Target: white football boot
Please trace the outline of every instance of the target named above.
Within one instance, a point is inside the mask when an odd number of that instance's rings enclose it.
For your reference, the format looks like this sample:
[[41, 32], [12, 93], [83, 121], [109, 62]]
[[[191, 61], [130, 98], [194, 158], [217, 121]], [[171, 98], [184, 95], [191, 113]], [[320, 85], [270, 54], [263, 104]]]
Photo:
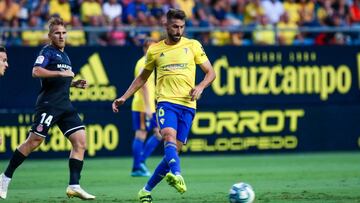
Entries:
[[9, 184], [11, 180], [11, 178], [6, 177], [4, 173], [0, 174], [0, 198], [2, 199], [6, 199], [7, 195], [7, 192]]
[[79, 198], [83, 200], [94, 200], [95, 198], [95, 196], [88, 193], [81, 188], [80, 185], [69, 185], [66, 190], [66, 193], [69, 198], [75, 197]]

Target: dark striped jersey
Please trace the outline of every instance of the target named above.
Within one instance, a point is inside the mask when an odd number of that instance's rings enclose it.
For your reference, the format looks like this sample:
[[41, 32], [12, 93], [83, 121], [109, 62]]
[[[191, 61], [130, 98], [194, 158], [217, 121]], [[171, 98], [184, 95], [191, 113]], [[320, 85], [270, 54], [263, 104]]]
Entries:
[[[36, 106], [38, 107], [49, 106], [58, 108], [62, 109], [66, 109], [73, 108], [69, 96], [72, 77], [54, 77], [52, 78], [40, 78], [41, 84], [41, 89], [37, 99]], [[39, 66], [46, 69], [50, 71], [59, 71], [72, 70], [71, 63], [70, 59], [66, 53], [61, 51], [55, 47], [51, 45], [46, 45], [40, 52], [33, 66]]]

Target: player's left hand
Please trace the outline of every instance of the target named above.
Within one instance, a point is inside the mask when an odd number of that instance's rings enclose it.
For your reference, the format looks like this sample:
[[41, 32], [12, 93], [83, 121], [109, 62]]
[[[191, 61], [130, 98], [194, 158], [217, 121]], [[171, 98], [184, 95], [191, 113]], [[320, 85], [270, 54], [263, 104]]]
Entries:
[[88, 87], [87, 81], [85, 80], [77, 80], [72, 82], [73, 87], [84, 89]]
[[201, 95], [203, 91], [203, 88], [199, 86], [195, 86], [190, 92], [191, 100], [192, 101], [200, 99]]

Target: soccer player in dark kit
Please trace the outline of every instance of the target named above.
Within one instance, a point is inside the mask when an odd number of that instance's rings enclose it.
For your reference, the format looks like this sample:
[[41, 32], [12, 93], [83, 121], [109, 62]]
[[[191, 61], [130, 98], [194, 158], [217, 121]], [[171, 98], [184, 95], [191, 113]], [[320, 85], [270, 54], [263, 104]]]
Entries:
[[49, 128], [56, 123], [60, 129], [72, 144], [72, 149], [70, 153], [69, 162], [70, 180], [66, 191], [67, 197], [77, 197], [86, 200], [92, 200], [96, 197], [88, 193], [81, 188], [79, 183], [81, 171], [83, 167], [83, 162], [86, 145], [86, 140], [85, 127], [71, 103], [69, 96], [70, 87], [82, 88], [86, 88], [87, 84], [85, 80], [81, 80], [73, 81], [74, 75], [69, 57], [64, 51], [66, 36], [66, 30], [63, 19], [54, 17], [49, 20], [49, 31], [48, 36], [50, 40], [50, 44], [45, 46], [40, 52], [34, 64], [32, 73], [33, 77], [41, 79], [41, 89], [35, 107], [35, 118], [28, 137], [14, 152], [4, 173], [0, 174], [0, 198], [5, 199], [7, 195], [7, 190], [14, 172], [28, 156], [33, 151], [43, 142], [48, 133]]

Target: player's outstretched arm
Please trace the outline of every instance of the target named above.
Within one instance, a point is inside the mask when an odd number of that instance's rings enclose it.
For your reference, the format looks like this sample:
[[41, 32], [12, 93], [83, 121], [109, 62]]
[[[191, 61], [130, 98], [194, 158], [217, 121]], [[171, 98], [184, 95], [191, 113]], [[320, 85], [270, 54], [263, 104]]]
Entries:
[[207, 61], [202, 64], [200, 64], [200, 67], [205, 74], [205, 76], [203, 80], [190, 91], [191, 100], [193, 101], [199, 99], [204, 89], [207, 87], [215, 80], [216, 76], [215, 72], [210, 62], [208, 61]]
[[32, 76], [35, 78], [43, 78], [60, 77], [74, 77], [74, 73], [70, 70], [62, 71], [50, 71], [46, 69], [39, 66], [34, 66], [32, 70]]
[[124, 104], [126, 100], [130, 97], [145, 84], [150, 75], [151, 75], [152, 71], [144, 69], [143, 69], [141, 73], [135, 78], [127, 90], [121, 97], [114, 100], [112, 104], [112, 106], [113, 112], [117, 113], [118, 112], [118, 108], [119, 106]]

